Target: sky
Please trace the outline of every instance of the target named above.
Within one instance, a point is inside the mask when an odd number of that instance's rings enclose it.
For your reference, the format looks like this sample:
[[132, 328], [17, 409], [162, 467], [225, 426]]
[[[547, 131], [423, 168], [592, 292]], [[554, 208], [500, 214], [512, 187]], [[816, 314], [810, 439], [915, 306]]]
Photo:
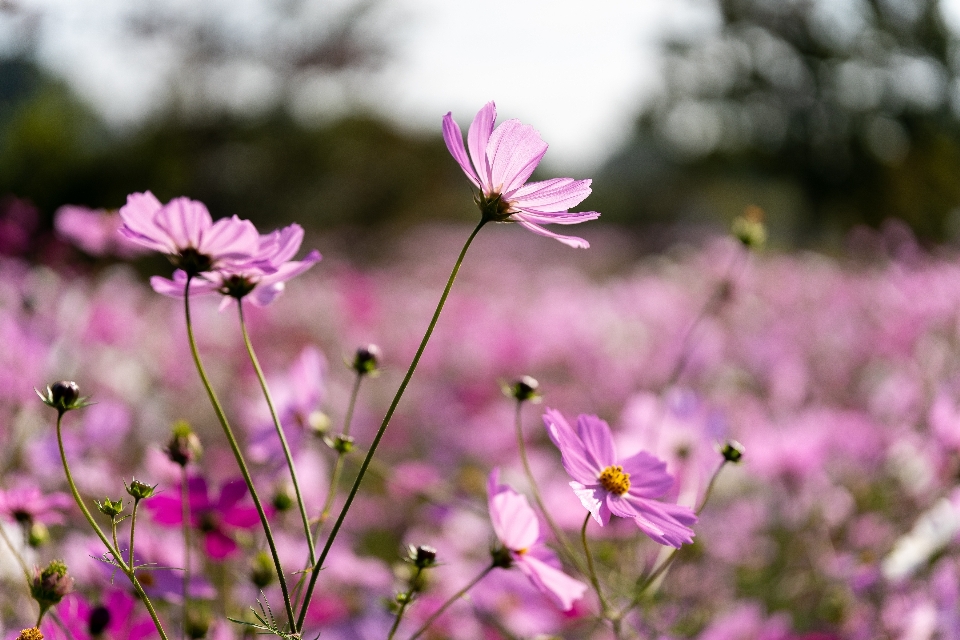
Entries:
[[[517, 118], [536, 127], [550, 147], [544, 162], [555, 167], [588, 170], [596, 167], [625, 141], [641, 104], [656, 92], [659, 85], [659, 43], [664, 34], [690, 33], [715, 28], [717, 21], [709, 0], [382, 0], [369, 15], [368, 29], [387, 43], [386, 64], [371, 74], [349, 74], [306, 81], [295, 88], [294, 106], [304, 118], [329, 118], [357, 108], [372, 111], [411, 131], [439, 131], [441, 117], [449, 110], [464, 130], [483, 103], [495, 99], [501, 119]], [[19, 11], [0, 11], [0, 49], [13, 49], [28, 32], [43, 65], [67, 79], [76, 91], [118, 126], [130, 126], [166, 106], [176, 90], [171, 87], [171, 70], [183, 61], [184, 49], [176, 42], [130, 33], [128, 17], [148, 4], [135, 0], [0, 0], [0, 9], [13, 4]], [[169, 16], [180, 12], [206, 24], [215, 23], [251, 42], [265, 39], [266, 8], [275, 0], [208, 0], [202, 4], [183, 0], [153, 0]], [[208, 79], [207, 91], [225, 103], [252, 111], [268, 107], [279, 89], [269, 70], [257, 65], [227, 63]], [[318, 24], [352, 0], [325, 0], [306, 4]]]

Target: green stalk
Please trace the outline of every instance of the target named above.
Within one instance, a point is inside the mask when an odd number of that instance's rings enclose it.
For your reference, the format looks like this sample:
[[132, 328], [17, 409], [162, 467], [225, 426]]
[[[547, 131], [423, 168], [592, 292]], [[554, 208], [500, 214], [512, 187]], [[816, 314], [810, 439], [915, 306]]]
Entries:
[[465, 595], [467, 592], [496, 567], [492, 564], [487, 567], [470, 582], [447, 600], [436, 612], [434, 612], [414, 634], [410, 636], [409, 640], [415, 640], [420, 636], [455, 602]]
[[352, 488], [328, 537], [318, 560], [312, 568], [310, 580], [297, 622], [296, 632], [302, 631], [303, 624], [318, 577], [324, 562], [350, 508], [377, 448], [415, 370], [436, 325], [468, 249], [476, 236], [488, 220], [483, 218], [467, 239], [459, 255], [431, 320], [417, 351], [365, 457]]
[[135, 499], [131, 517], [130, 543], [129, 546], [129, 563], [131, 568], [135, 568], [134, 559], [134, 549], [135, 529], [137, 513], [139, 502], [140, 501]]
[[587, 527], [593, 515], [588, 512], [581, 529], [581, 540], [587, 561], [588, 572], [588, 576], [598, 598], [602, 611], [602, 616], [612, 623], [616, 638], [621, 638], [620, 616], [612, 611], [603, 595], [586, 535]]
[[312, 534], [305, 504], [302, 495], [299, 482], [291, 452], [264, 375], [250, 340], [243, 313], [242, 299], [238, 299], [237, 303], [239, 314], [239, 320], [245, 345], [251, 362], [254, 368], [269, 409], [274, 425], [284, 453], [297, 501], [308, 546], [308, 552], [311, 565], [315, 562], [315, 554], [314, 539]]
[[102, 530], [96, 522], [80, 496], [70, 470], [65, 453], [62, 436], [62, 423], [63, 411], [59, 411], [56, 426], [57, 437], [60, 455], [66, 478], [73, 497], [88, 522], [109, 552], [115, 559], [118, 565], [131, 581], [138, 596], [144, 603], [160, 635], [162, 640], [168, 640], [162, 625], [152, 604], [139, 582], [132, 568], [127, 565], [117, 547], [111, 544]]
[[573, 548], [546, 508], [528, 460], [522, 429], [521, 413], [523, 402], [517, 401], [515, 428], [519, 451], [523, 466], [536, 502], [555, 538], [562, 547], [566, 559], [572, 563], [583, 576], [587, 573]]
[[290, 628], [293, 628], [294, 616], [290, 597], [271, 529], [261, 502], [257, 493], [240, 448], [227, 419], [224, 411], [210, 383], [200, 358], [193, 331], [190, 312], [189, 295], [192, 276], [188, 276], [184, 292], [184, 308], [189, 345], [194, 362], [204, 387], [233, 453], [244, 480], [251, 494], [252, 499], [259, 515], [278, 575]]
[[[412, 601], [414, 591], [413, 587], [405, 593], [406, 596], [400, 604], [400, 606], [388, 636], [387, 640], [393, 640], [401, 622], [403, 616], [407, 608]], [[410, 584], [415, 585], [417, 584], [423, 571], [423, 567], [418, 566]]]

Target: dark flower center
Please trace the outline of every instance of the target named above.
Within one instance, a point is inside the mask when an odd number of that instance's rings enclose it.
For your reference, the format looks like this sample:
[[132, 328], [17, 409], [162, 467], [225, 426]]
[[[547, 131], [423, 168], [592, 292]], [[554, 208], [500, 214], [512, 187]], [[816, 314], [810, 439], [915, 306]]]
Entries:
[[502, 222], [506, 221], [512, 214], [511, 203], [503, 199], [501, 194], [495, 194], [488, 196], [480, 193], [475, 196], [475, 201], [480, 209], [483, 219], [487, 221]]
[[617, 465], [605, 468], [601, 473], [598, 479], [602, 487], [611, 494], [622, 495], [630, 489], [630, 474], [624, 472], [622, 466]]
[[199, 528], [201, 532], [208, 533], [218, 531], [220, 527], [219, 519], [216, 514], [210, 511], [207, 511], [200, 516]]
[[109, 611], [106, 607], [101, 605], [93, 609], [90, 614], [88, 626], [90, 635], [95, 636], [99, 635], [106, 629], [109, 624], [111, 619], [111, 615]]
[[33, 519], [32, 513], [24, 509], [14, 509], [11, 514], [15, 520], [19, 523], [31, 523]]
[[195, 276], [202, 272], [209, 271], [212, 267], [213, 261], [211, 257], [201, 253], [194, 248], [187, 248], [182, 250], [176, 255], [171, 257], [171, 261], [175, 267], [181, 269], [186, 272], [188, 276]]
[[251, 292], [255, 288], [257, 283], [253, 281], [249, 278], [241, 275], [233, 275], [224, 280], [222, 287], [220, 289], [220, 293], [224, 294], [239, 300]]

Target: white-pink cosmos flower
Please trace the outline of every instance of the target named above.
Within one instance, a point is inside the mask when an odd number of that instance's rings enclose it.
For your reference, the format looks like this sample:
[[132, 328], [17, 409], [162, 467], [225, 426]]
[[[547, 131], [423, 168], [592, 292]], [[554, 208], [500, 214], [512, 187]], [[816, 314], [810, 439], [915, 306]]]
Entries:
[[499, 484], [499, 469], [494, 469], [488, 478], [488, 495], [489, 511], [495, 533], [511, 559], [503, 564], [516, 567], [528, 577], [534, 586], [562, 610], [571, 610], [573, 602], [583, 597], [587, 588], [585, 584], [567, 575], [561, 570], [559, 561], [553, 552], [542, 543], [538, 519], [526, 498], [508, 486]]
[[469, 156], [463, 142], [461, 130], [449, 112], [443, 117], [443, 136], [449, 151], [469, 179], [480, 191], [477, 202], [485, 219], [500, 222], [515, 222], [537, 234], [553, 238], [575, 248], [588, 248], [590, 243], [581, 238], [556, 234], [543, 228], [541, 224], [574, 224], [598, 218], [599, 212], [568, 212], [569, 208], [578, 205], [591, 193], [591, 180], [577, 180], [570, 178], [557, 178], [540, 182], [526, 183], [548, 148], [535, 128], [515, 119], [507, 120], [494, 129], [496, 106], [492, 100], [478, 112], [468, 131], [467, 144]]

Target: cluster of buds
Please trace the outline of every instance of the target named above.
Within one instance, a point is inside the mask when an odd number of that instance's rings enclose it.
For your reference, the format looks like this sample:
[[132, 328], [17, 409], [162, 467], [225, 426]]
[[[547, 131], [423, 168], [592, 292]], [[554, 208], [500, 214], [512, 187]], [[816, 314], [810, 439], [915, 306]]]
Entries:
[[199, 439], [186, 421], [180, 420], [174, 424], [171, 439], [165, 447], [164, 452], [170, 460], [181, 467], [185, 467], [202, 454], [202, 447]]

